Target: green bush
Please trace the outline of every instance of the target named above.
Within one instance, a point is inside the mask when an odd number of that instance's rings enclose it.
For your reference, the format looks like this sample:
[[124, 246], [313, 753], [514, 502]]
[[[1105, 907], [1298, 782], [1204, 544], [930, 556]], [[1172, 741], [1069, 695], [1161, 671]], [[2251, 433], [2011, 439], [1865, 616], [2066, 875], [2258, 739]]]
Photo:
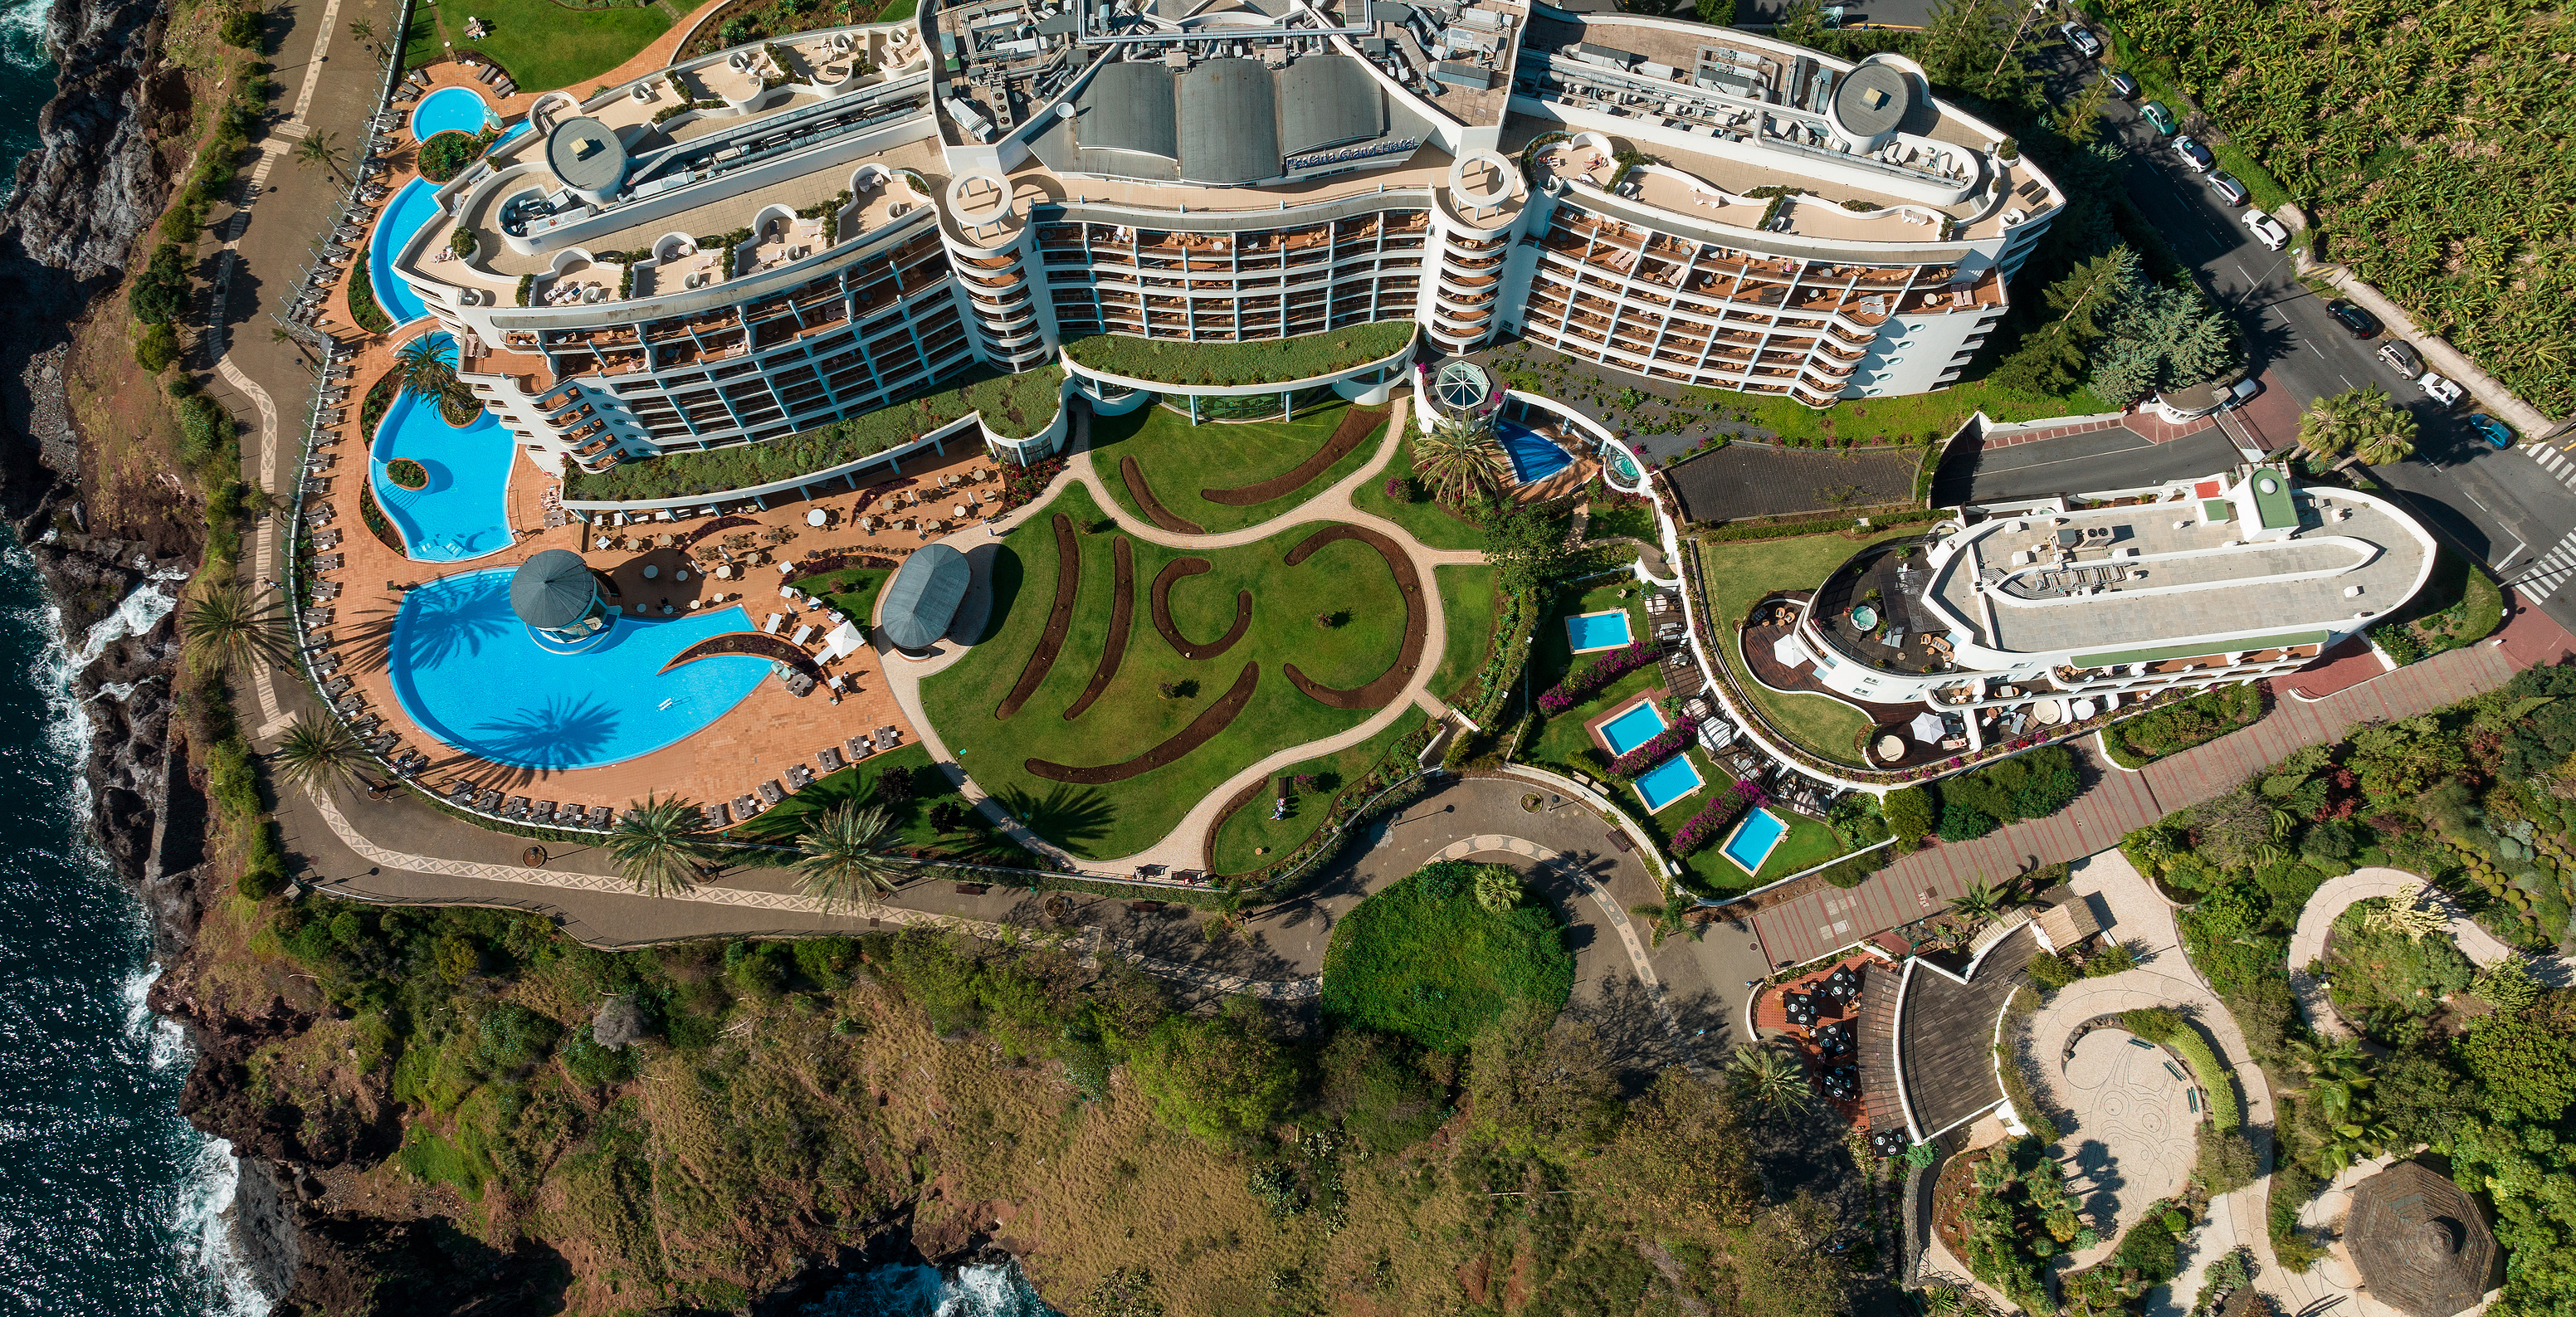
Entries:
[[264, 41], [264, 14], [256, 4], [249, 4], [227, 13], [219, 23], [218, 36], [225, 44], [256, 53], [262, 50]]
[[1503, 886], [1485, 881], [1493, 872], [1512, 877], [1499, 867], [1441, 861], [1425, 868], [1368, 897], [1336, 926], [1325, 956], [1322, 1007], [1328, 1018], [1412, 1039], [1423, 1046], [1456, 1053], [1516, 1001], [1534, 1002], [1552, 1011], [1565, 1003], [1572, 985], [1573, 963], [1552, 907], [1521, 890], [1500, 911], [1489, 907], [1479, 894], [1499, 897]]
[[1958, 803], [1949, 803], [1944, 806], [1937, 832], [1941, 840], [1952, 842], [1971, 840], [1993, 833], [1999, 825], [1994, 818], [1971, 806]]
[[419, 147], [417, 157], [419, 175], [433, 183], [447, 183], [483, 153], [490, 141], [489, 135], [469, 134], [455, 129], [437, 133]]
[[1897, 839], [1898, 848], [1911, 851], [1921, 838], [1932, 833], [1938, 824], [1933, 796], [1929, 789], [1921, 786], [1907, 786], [1888, 791], [1881, 806], [1890, 834]]
[[168, 322], [147, 324], [134, 340], [134, 356], [138, 365], [148, 373], [158, 375], [180, 358], [181, 350], [175, 332]]
[[190, 288], [186, 254], [178, 244], [166, 242], [156, 247], [143, 272], [136, 276], [128, 291], [128, 308], [135, 318], [148, 325], [166, 325], [184, 315]]
[[2028, 962], [2027, 971], [2034, 982], [2043, 989], [2053, 991], [2064, 987], [2082, 977], [2081, 972], [2062, 957], [2054, 954], [2042, 953]]
[[389, 316], [374, 297], [368, 261], [362, 259], [352, 263], [348, 286], [348, 304], [354, 322], [369, 334], [384, 334], [394, 327]]

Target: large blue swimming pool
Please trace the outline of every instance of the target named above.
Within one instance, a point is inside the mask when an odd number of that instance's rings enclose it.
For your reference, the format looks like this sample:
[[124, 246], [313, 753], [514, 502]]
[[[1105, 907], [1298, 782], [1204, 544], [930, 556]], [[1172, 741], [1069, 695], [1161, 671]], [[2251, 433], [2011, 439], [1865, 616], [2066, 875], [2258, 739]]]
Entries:
[[1496, 436], [1509, 459], [1518, 483], [1525, 484], [1545, 479], [1570, 466], [1574, 460], [1556, 443], [1518, 424], [1508, 421], [1496, 421]]
[[[514, 456], [512, 440], [487, 410], [462, 429], [447, 424], [437, 407], [406, 392], [396, 396], [379, 425], [370, 452], [369, 477], [377, 501], [395, 523], [413, 560], [436, 562], [464, 561], [502, 550], [511, 544], [506, 497]], [[398, 488], [387, 476], [388, 463], [404, 456], [420, 463], [429, 476], [426, 488], [416, 491]], [[451, 364], [456, 357], [452, 338], [434, 334]]]
[[1628, 615], [1624, 609], [1574, 615], [1565, 619], [1571, 652], [1578, 654], [1625, 647], [1633, 641]]
[[417, 296], [394, 275], [393, 260], [419, 230], [439, 214], [435, 185], [417, 178], [395, 194], [383, 212], [369, 242], [368, 269], [375, 298], [397, 327], [429, 314]]
[[1635, 788], [1650, 812], [1658, 811], [1703, 786], [1703, 780], [1687, 753], [1676, 753], [1635, 779]]
[[594, 767], [623, 761], [667, 747], [708, 726], [745, 698], [769, 672], [769, 660], [743, 655], [704, 657], [664, 674], [662, 667], [687, 647], [712, 635], [751, 628], [751, 617], [739, 606], [663, 620], [617, 615], [606, 639], [567, 655], [541, 648], [510, 609], [507, 592], [514, 568], [496, 568], [439, 578], [407, 593], [395, 620], [388, 661], [396, 697], [407, 715], [440, 741], [497, 763], [539, 769]]
[[1622, 755], [1650, 741], [1666, 729], [1667, 721], [1651, 701], [1643, 701], [1619, 716], [1603, 724], [1600, 731], [1613, 755]]
[[1756, 807], [1740, 821], [1721, 847], [1724, 854], [1750, 874], [1758, 873], [1768, 856], [1788, 830], [1786, 824], [1766, 809]]
[[464, 86], [451, 86], [433, 91], [421, 99], [411, 116], [411, 131], [416, 140], [424, 141], [441, 131], [459, 131], [474, 135], [483, 132], [492, 118], [486, 104], [478, 93]]

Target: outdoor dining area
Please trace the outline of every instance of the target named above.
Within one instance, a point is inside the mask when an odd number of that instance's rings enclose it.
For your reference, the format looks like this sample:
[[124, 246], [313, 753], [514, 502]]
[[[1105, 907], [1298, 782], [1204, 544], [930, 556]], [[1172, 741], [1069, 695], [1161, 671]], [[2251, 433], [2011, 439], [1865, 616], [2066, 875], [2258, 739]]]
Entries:
[[1862, 1089], [1855, 1064], [1860, 1040], [1858, 1019], [1863, 983], [1870, 957], [1858, 954], [1765, 988], [1755, 1001], [1754, 1023], [1758, 1032], [1789, 1041], [1816, 1074], [1826, 1096], [1840, 1102], [1858, 1102]]

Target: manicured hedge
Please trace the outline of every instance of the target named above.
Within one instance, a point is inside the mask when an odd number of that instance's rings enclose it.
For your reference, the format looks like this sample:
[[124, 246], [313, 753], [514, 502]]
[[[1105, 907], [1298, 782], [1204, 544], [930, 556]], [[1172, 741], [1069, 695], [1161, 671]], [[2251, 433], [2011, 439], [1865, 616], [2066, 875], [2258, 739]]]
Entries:
[[1226, 343], [1144, 339], [1125, 335], [1097, 334], [1068, 341], [1063, 349], [1075, 363], [1092, 370], [1128, 378], [1183, 385], [1218, 386], [1295, 382], [1351, 369], [1396, 354], [1412, 340], [1418, 326], [1410, 320], [1362, 324], [1284, 339]]

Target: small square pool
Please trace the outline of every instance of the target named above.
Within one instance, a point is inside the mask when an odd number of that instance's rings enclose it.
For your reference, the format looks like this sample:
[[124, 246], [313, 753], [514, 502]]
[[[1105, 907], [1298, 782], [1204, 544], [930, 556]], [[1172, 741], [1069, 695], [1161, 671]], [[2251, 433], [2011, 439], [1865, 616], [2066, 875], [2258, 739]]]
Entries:
[[1629, 616], [1624, 608], [1570, 616], [1564, 620], [1572, 653], [1581, 654], [1624, 647], [1633, 642]]
[[1699, 789], [1703, 784], [1703, 779], [1686, 753], [1676, 753], [1637, 777], [1634, 782], [1636, 790], [1650, 812], [1658, 812], [1675, 801]]
[[1788, 829], [1786, 824], [1766, 809], [1755, 807], [1740, 820], [1721, 845], [1722, 854], [1750, 874], [1757, 874]]
[[1600, 733], [1614, 757], [1622, 755], [1650, 741], [1665, 730], [1669, 724], [1651, 699], [1641, 701], [1624, 713], [1600, 726]]

